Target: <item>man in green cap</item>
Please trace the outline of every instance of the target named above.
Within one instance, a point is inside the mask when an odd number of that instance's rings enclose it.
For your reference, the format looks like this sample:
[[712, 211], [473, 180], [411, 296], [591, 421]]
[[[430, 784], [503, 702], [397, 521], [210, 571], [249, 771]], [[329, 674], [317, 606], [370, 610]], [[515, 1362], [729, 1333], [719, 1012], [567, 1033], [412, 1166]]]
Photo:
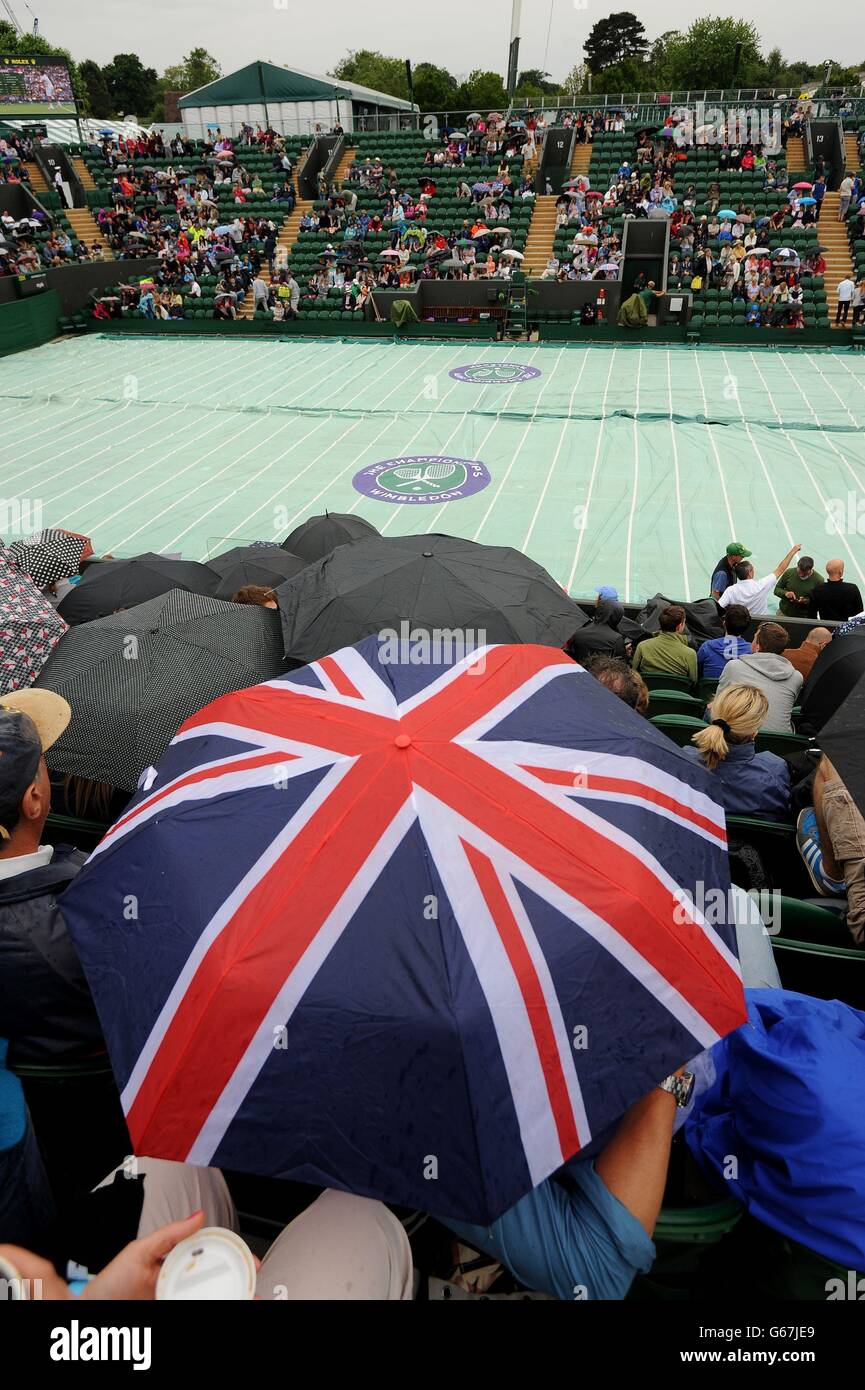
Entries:
[[710, 586], [710, 594], [717, 600], [728, 586], [736, 582], [737, 577], [735, 571], [738, 564], [751, 556], [752, 552], [743, 543], [736, 541], [732, 541], [727, 545], [725, 554], [713, 568]]

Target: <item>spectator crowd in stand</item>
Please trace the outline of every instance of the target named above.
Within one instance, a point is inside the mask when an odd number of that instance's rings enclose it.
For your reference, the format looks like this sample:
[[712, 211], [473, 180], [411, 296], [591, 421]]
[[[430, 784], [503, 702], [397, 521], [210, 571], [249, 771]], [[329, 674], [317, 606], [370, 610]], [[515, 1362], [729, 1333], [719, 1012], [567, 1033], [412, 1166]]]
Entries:
[[[655, 629], [627, 618], [614, 588], [600, 585], [591, 619], [567, 644], [566, 651], [614, 695], [643, 716], [651, 716], [652, 682], [676, 677], [684, 684], [708, 680], [707, 707], [685, 755], [715, 779], [718, 797], [728, 814], [787, 822], [801, 804], [797, 833], [800, 855], [818, 894], [837, 900], [853, 942], [865, 948], [865, 821], [831, 763], [824, 756], [815, 764], [757, 747], [766, 733], [787, 734], [819, 653], [829, 642], [859, 642], [840, 629], [812, 628], [803, 648], [791, 648], [790, 633], [767, 612], [773, 596], [794, 616], [854, 620], [863, 613], [861, 592], [844, 578], [844, 562], [830, 557], [820, 568], [795, 545], [770, 572], [759, 576], [745, 544], [732, 540], [705, 582], [719, 635], [697, 642], [689, 629], [691, 606], [663, 601]], [[68, 810], [119, 815], [126, 799], [120, 789], [67, 777], [51, 782], [44, 757], [73, 714], [66, 701], [50, 691], [28, 689], [51, 645], [0, 701], [0, 1035], [19, 1059], [44, 1054], [70, 1062], [101, 1047], [100, 1024], [64, 924], [62, 892], [83, 864], [83, 854], [41, 844], [52, 802]], [[453, 1224], [460, 1238], [492, 1253], [526, 1285], [564, 1298], [580, 1273], [594, 1297], [623, 1298], [637, 1271], [649, 1269], [654, 1253], [651, 1238], [663, 1195], [676, 1104], [659, 1092], [635, 1105], [594, 1162], [577, 1169], [567, 1190], [549, 1179], [486, 1230]], [[404, 1226], [383, 1204], [326, 1190], [288, 1225], [261, 1264], [259, 1296], [411, 1298], [412, 1254]], [[160, 1256], [206, 1221], [238, 1229], [234, 1199], [221, 1172], [144, 1159], [137, 1172], [145, 1177], [143, 1201], [120, 1210], [121, 1189], [78, 1212], [111, 1223], [102, 1243], [104, 1268], [84, 1287], [87, 1298], [152, 1296]], [[27, 1118], [4, 1149], [0, 1143], [0, 1257], [44, 1282], [50, 1297], [65, 1298], [69, 1292], [51, 1241], [34, 1251], [53, 1224], [54, 1203]], [[57, 604], [74, 592], [93, 551], [86, 539], [65, 532], [43, 534], [75, 542], [64, 575], [42, 584], [31, 577], [26, 545], [5, 551], [10, 622], [25, 588], [46, 627]], [[779, 983], [766, 936], [761, 935], [759, 966], [743, 953], [746, 982]], [[232, 595], [233, 603], [275, 609], [279, 595], [267, 585], [245, 583]], [[750, 641], [744, 635], [755, 618], [758, 625]], [[64, 641], [64, 623], [51, 641]]]

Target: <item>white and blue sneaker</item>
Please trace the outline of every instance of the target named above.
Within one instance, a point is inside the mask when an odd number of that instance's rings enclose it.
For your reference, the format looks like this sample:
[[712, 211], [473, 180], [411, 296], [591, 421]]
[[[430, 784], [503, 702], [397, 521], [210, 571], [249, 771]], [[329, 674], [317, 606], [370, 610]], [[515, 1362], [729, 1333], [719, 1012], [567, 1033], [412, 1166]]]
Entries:
[[823, 871], [823, 854], [820, 843], [816, 815], [813, 808], [806, 808], [800, 812], [797, 820], [796, 841], [801, 857], [817, 892], [824, 896], [842, 896], [846, 891], [845, 881], [832, 879]]

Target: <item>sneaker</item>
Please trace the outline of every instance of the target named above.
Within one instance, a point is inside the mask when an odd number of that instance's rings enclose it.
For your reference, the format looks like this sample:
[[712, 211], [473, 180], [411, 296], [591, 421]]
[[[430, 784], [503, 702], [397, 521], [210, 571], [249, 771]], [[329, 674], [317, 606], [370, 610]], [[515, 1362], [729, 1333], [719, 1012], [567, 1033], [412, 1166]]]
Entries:
[[813, 808], [807, 808], [801, 811], [797, 820], [796, 841], [801, 857], [817, 892], [824, 896], [838, 896], [846, 893], [845, 881], [832, 879], [823, 872], [823, 855], [820, 843], [816, 815]]

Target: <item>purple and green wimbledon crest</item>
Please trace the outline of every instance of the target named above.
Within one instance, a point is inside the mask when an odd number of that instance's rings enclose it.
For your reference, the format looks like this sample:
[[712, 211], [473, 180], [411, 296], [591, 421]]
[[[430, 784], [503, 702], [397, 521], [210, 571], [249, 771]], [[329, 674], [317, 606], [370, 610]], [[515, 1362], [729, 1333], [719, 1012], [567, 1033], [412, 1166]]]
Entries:
[[483, 490], [491, 481], [490, 473], [480, 461], [440, 456], [409, 456], [379, 462], [361, 470], [352, 479], [354, 488], [363, 495], [373, 499], [394, 504], [411, 503], [435, 504], [461, 499]]
[[540, 369], [515, 362], [506, 361], [501, 363], [483, 362], [464, 365], [450, 370], [449, 375], [455, 379], [475, 384], [484, 385], [498, 384], [509, 385], [530, 380], [541, 375]]

